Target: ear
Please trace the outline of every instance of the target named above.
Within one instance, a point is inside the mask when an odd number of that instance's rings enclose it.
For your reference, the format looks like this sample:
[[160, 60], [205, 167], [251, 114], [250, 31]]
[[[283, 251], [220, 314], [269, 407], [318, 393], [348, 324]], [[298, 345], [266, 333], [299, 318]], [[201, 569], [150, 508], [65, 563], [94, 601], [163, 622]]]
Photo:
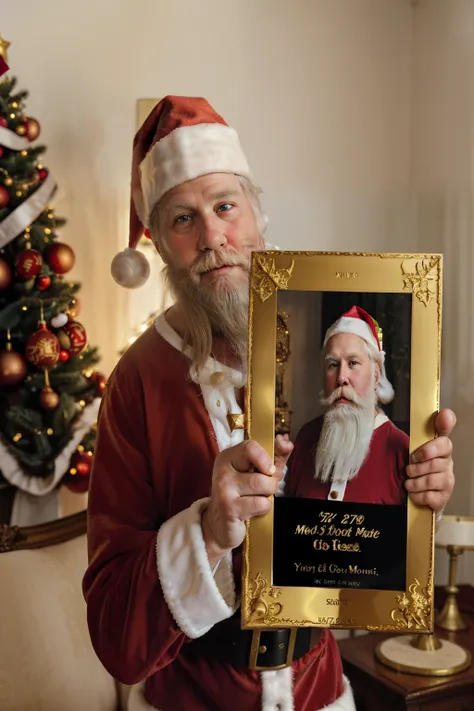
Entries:
[[151, 240], [156, 250], [160, 256], [162, 258], [162, 254], [159, 246], [156, 240], [154, 240], [151, 234], [151, 232], [149, 228], [145, 228], [144, 231], [144, 236]]
[[374, 389], [376, 390], [378, 387], [381, 375], [381, 370], [380, 366], [376, 361], [375, 366], [374, 377], [375, 381], [375, 385]]

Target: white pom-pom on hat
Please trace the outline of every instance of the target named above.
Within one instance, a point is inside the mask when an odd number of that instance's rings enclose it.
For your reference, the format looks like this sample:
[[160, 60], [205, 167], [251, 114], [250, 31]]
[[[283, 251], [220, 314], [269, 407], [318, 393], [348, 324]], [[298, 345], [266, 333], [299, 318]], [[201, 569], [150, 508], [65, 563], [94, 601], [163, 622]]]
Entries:
[[112, 261], [111, 270], [112, 276], [116, 283], [125, 288], [137, 288], [145, 284], [150, 274], [150, 265], [148, 260], [144, 254], [136, 249], [128, 247], [125, 250], [117, 254]]

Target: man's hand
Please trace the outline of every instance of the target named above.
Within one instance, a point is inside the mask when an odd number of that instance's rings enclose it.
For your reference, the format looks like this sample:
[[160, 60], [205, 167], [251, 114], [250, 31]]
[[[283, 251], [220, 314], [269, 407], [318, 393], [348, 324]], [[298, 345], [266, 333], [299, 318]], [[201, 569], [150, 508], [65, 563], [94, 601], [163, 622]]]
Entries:
[[420, 447], [412, 456], [412, 464], [408, 465], [407, 470], [408, 479], [404, 484], [413, 503], [428, 506], [437, 512], [443, 511], [452, 493], [454, 486], [454, 480], [452, 450], [452, 444], [449, 437], [456, 423], [456, 417], [451, 410], [444, 409], [439, 412], [435, 421], [435, 427], [438, 437]]
[[216, 459], [214, 466], [210, 502], [202, 517], [202, 528], [211, 568], [230, 550], [239, 546], [245, 537], [245, 520], [265, 514], [270, 509], [271, 503], [268, 498], [276, 492], [287, 460], [292, 450], [292, 444], [286, 440], [277, 438], [275, 445], [275, 465], [269, 455], [257, 442], [249, 440], [221, 452]]

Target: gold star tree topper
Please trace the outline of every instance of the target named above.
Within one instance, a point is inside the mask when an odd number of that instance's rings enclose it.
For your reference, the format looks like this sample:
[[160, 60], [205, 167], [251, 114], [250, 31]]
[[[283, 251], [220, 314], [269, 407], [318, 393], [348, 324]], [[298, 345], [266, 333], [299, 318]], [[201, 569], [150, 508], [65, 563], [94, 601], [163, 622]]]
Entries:
[[10, 46], [11, 43], [5, 40], [0, 33], [0, 57], [2, 57], [8, 64], [8, 60], [7, 51]]

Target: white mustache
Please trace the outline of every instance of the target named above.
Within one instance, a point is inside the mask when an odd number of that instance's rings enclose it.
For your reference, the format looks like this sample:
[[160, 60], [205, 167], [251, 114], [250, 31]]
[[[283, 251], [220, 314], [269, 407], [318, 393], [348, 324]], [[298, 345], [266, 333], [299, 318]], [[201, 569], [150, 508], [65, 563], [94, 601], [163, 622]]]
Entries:
[[191, 276], [197, 276], [222, 267], [229, 266], [239, 266], [245, 269], [249, 270], [249, 261], [242, 255], [237, 252], [224, 249], [209, 251], [201, 257], [191, 266], [189, 271]]
[[348, 386], [342, 386], [338, 388], [326, 398], [325, 397], [322, 401], [324, 405], [329, 406], [333, 405], [339, 398], [344, 398], [352, 402], [357, 406], [362, 407], [363, 403], [362, 398], [359, 397], [352, 387]]

